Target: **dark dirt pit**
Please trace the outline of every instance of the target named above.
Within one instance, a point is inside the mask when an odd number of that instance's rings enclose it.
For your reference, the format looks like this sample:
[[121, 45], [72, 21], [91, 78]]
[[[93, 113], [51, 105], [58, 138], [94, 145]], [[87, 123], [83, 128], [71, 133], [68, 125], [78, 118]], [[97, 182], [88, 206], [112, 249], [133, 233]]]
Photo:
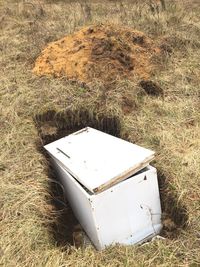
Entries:
[[[59, 139], [76, 131], [88, 126], [101, 130], [115, 136], [125, 139], [128, 134], [124, 133], [122, 136], [121, 127], [121, 123], [119, 119], [111, 114], [103, 115], [97, 115], [98, 113], [89, 111], [84, 109], [78, 110], [67, 110], [63, 112], [55, 112], [54, 110], [50, 110], [42, 114], [38, 114], [34, 119], [36, 127], [38, 131], [39, 137], [37, 145], [39, 151], [46, 157], [48, 165], [47, 174], [49, 178], [49, 183], [50, 201], [55, 212], [53, 214], [53, 222], [50, 223], [49, 228], [58, 246], [73, 245], [79, 247], [83, 247], [85, 243], [85, 234], [75, 217], [68, 203], [58, 179], [54, 171], [51, 166], [48, 155], [46, 153], [43, 148], [44, 145]], [[181, 229], [187, 227], [188, 217], [187, 210], [181, 203], [179, 200], [178, 194], [172, 189], [168, 181], [168, 177], [162, 171], [158, 169], [158, 177], [162, 210], [163, 216], [162, 221], [164, 226], [161, 235], [171, 239], [176, 238], [179, 234]]]

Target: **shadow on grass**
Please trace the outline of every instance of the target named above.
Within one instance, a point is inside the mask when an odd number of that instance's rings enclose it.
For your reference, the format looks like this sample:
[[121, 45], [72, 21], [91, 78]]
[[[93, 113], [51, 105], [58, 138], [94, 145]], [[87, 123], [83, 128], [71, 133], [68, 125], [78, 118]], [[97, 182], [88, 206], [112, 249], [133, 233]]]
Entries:
[[181, 230], [186, 228], [188, 223], [188, 215], [187, 208], [183, 205], [181, 201], [179, 201], [179, 196], [175, 189], [170, 183], [167, 175], [163, 173], [161, 169], [158, 168], [158, 180], [160, 192], [161, 203], [163, 214], [162, 223], [163, 221], [163, 226], [162, 235], [165, 237], [173, 239], [173, 238], [177, 238]]

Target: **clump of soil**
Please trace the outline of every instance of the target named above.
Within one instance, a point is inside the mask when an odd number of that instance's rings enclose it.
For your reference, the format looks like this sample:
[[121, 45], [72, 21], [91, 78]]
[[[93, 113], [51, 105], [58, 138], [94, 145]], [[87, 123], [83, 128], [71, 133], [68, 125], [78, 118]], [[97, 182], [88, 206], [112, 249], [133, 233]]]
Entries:
[[150, 80], [142, 80], [139, 84], [145, 91], [148, 94], [154, 96], [159, 96], [159, 95], [163, 96], [164, 92], [162, 88], [157, 84], [154, 82]]
[[86, 27], [75, 33], [67, 36], [55, 42], [50, 43], [42, 52], [40, 56], [37, 58], [33, 72], [38, 75], [52, 75], [56, 77], [66, 76], [69, 80], [74, 80], [79, 82], [88, 83], [98, 80], [104, 83], [109, 83], [119, 79], [131, 79], [138, 77], [143, 80], [149, 79], [150, 76], [154, 67], [151, 61], [152, 56], [160, 52], [160, 50], [153, 41], [144, 34], [144, 33], [128, 28], [110, 25], [95, 25], [97, 26]]

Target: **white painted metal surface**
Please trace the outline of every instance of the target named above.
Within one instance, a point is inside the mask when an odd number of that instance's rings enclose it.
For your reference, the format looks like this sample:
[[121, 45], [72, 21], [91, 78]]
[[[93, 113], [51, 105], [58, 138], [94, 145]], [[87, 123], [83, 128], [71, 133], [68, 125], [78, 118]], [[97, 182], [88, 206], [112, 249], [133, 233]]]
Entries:
[[129, 177], [149, 164], [154, 157], [154, 152], [118, 138], [112, 136], [92, 128], [87, 127], [75, 133], [45, 146], [45, 148], [49, 153], [53, 157], [74, 177], [91, 192], [100, 192]]
[[97, 249], [99, 250], [103, 249], [107, 246], [119, 243], [127, 245], [144, 242], [159, 233], [162, 227], [161, 222], [161, 211], [159, 194], [156, 169], [150, 166], [146, 168], [141, 172], [125, 180], [98, 194], [94, 194], [84, 189], [78, 181], [61, 166], [59, 161], [53, 158], [53, 163], [58, 172], [58, 174], [65, 189], [67, 197], [78, 220]]

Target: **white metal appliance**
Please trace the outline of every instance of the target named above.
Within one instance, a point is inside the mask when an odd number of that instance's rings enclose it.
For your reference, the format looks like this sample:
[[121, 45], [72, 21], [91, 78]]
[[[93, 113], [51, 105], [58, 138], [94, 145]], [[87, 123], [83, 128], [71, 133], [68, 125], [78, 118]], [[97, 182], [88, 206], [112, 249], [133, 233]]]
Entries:
[[97, 130], [88, 127], [45, 146], [45, 148], [50, 155], [66, 192], [66, 195], [77, 218], [85, 231], [97, 249], [100, 250], [109, 245], [116, 244], [134, 244], [143, 242], [151, 238], [159, 233], [162, 227], [161, 220], [161, 209], [156, 169], [148, 164], [154, 157], [154, 152]]

